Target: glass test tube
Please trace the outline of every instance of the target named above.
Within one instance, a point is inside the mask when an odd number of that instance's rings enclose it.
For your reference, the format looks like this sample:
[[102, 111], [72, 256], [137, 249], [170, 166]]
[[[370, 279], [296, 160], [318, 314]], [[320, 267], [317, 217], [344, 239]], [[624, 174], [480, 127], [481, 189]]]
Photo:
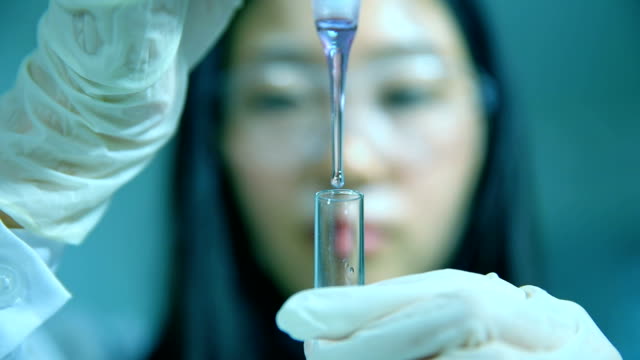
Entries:
[[331, 189], [317, 192], [315, 198], [315, 278], [314, 283], [315, 287], [346, 285], [364, 285], [364, 259], [363, 194], [354, 190], [342, 189]]

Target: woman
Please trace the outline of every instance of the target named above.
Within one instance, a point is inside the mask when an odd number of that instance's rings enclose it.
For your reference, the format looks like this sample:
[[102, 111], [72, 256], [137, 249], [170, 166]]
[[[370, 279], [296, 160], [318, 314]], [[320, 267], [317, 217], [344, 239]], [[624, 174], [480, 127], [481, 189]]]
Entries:
[[[495, 277], [459, 271], [425, 271], [447, 266], [508, 276], [503, 251], [517, 245], [520, 206], [507, 206], [502, 171], [511, 169], [505, 124], [492, 120], [491, 93], [482, 78], [490, 63], [470, 35], [467, 42], [461, 33], [476, 34], [470, 11], [454, 1], [443, 3], [435, 0], [367, 1], [352, 58], [346, 146], [347, 185], [367, 194], [368, 281], [395, 278], [370, 285], [306, 290], [290, 297], [277, 314], [278, 326], [298, 340], [310, 340], [309, 358], [388, 358], [447, 357], [463, 351], [475, 359], [479, 350], [501, 356], [544, 351], [557, 358], [619, 358], [614, 350], [579, 306], [556, 300], [536, 288], [519, 289]], [[176, 280], [176, 311], [164, 344], [157, 354], [162, 357], [240, 359], [301, 357], [301, 346], [276, 329], [273, 319], [286, 296], [311, 285], [310, 213], [312, 193], [328, 185], [326, 159], [326, 128], [326, 79], [312, 26], [302, 2], [275, 1], [250, 3], [220, 48], [222, 54], [201, 67], [193, 84], [183, 137], [178, 199], [181, 207], [180, 276]], [[186, 76], [224, 27], [238, 3], [232, 0], [52, 2], [39, 24], [39, 48], [23, 62], [15, 88], [1, 98], [0, 247], [0, 358], [55, 358], [49, 346], [24, 344], [25, 339], [71, 297], [52, 272], [61, 243], [80, 243], [102, 215], [113, 192], [141, 170], [174, 132], [185, 92]], [[216, 177], [218, 167], [227, 169], [229, 177]], [[224, 118], [214, 132], [211, 120]], [[442, 325], [450, 325], [447, 331], [432, 333]]]
[[[283, 301], [293, 293], [312, 286], [313, 257], [312, 252], [313, 192], [329, 187], [329, 113], [327, 72], [308, 3], [283, 1], [247, 3], [212, 56], [193, 75], [181, 136], [177, 195], [181, 211], [181, 276], [175, 292], [189, 295], [177, 299], [171, 331], [158, 355], [184, 348], [195, 358], [302, 358], [302, 347], [279, 333], [272, 319]], [[365, 193], [366, 280], [370, 282], [446, 267], [483, 273], [496, 272], [510, 280], [513, 270], [505, 257], [513, 246], [530, 246], [531, 203], [521, 201], [524, 172], [516, 130], [500, 117], [494, 68], [474, 6], [464, 1], [363, 1], [359, 27], [350, 60], [347, 84], [345, 152], [346, 186]]]

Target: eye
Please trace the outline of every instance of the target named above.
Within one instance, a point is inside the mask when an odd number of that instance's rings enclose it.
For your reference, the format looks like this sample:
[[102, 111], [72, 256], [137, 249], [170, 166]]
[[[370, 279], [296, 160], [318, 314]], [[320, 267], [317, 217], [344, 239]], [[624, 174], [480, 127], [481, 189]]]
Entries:
[[383, 92], [380, 99], [382, 106], [389, 110], [404, 110], [430, 103], [433, 97], [431, 93], [427, 90], [423, 88], [412, 86], [406, 86], [404, 87], [396, 87]]
[[299, 97], [292, 93], [276, 92], [266, 92], [252, 95], [249, 100], [249, 105], [254, 111], [265, 112], [279, 112], [292, 110], [299, 106], [300, 101]]

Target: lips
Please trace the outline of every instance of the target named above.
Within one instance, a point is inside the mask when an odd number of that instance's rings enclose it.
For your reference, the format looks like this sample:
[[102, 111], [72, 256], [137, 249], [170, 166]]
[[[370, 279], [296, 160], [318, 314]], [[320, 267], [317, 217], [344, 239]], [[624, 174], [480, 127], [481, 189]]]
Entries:
[[[351, 256], [356, 240], [353, 238], [357, 235], [351, 231], [347, 223], [343, 222], [339, 222], [336, 226], [335, 233], [335, 250], [337, 257], [346, 258]], [[365, 254], [370, 255], [379, 251], [383, 244], [383, 231], [379, 225], [367, 223], [364, 227], [364, 248]]]

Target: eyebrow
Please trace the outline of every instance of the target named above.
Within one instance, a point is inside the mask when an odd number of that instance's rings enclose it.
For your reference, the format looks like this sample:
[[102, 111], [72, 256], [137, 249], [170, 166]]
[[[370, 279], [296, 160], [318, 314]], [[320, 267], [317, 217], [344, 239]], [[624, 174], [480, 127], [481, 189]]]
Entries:
[[377, 59], [392, 58], [401, 56], [424, 55], [433, 55], [438, 57], [442, 56], [436, 48], [430, 44], [421, 43], [415, 46], [404, 45], [394, 46], [384, 46], [373, 50], [367, 53], [366, 57], [370, 59]]
[[[281, 44], [269, 46], [265, 46], [257, 51], [243, 60], [243, 65], [259, 65], [273, 63], [315, 63], [322, 62], [324, 65], [324, 54], [319, 40], [318, 47], [313, 49], [303, 46], [296, 46], [293, 44]], [[422, 43], [414, 46], [406, 45], [383, 46], [372, 50], [365, 53], [365, 57], [369, 60], [380, 60], [417, 55], [431, 55], [441, 57], [442, 55], [430, 44]]]
[[278, 62], [307, 63], [312, 63], [324, 58], [322, 49], [320, 43], [318, 43], [317, 51], [315, 51], [306, 47], [289, 45], [267, 46], [261, 49], [258, 49], [253, 55], [249, 56], [245, 59], [245, 63], [254, 64], [260, 64]]

